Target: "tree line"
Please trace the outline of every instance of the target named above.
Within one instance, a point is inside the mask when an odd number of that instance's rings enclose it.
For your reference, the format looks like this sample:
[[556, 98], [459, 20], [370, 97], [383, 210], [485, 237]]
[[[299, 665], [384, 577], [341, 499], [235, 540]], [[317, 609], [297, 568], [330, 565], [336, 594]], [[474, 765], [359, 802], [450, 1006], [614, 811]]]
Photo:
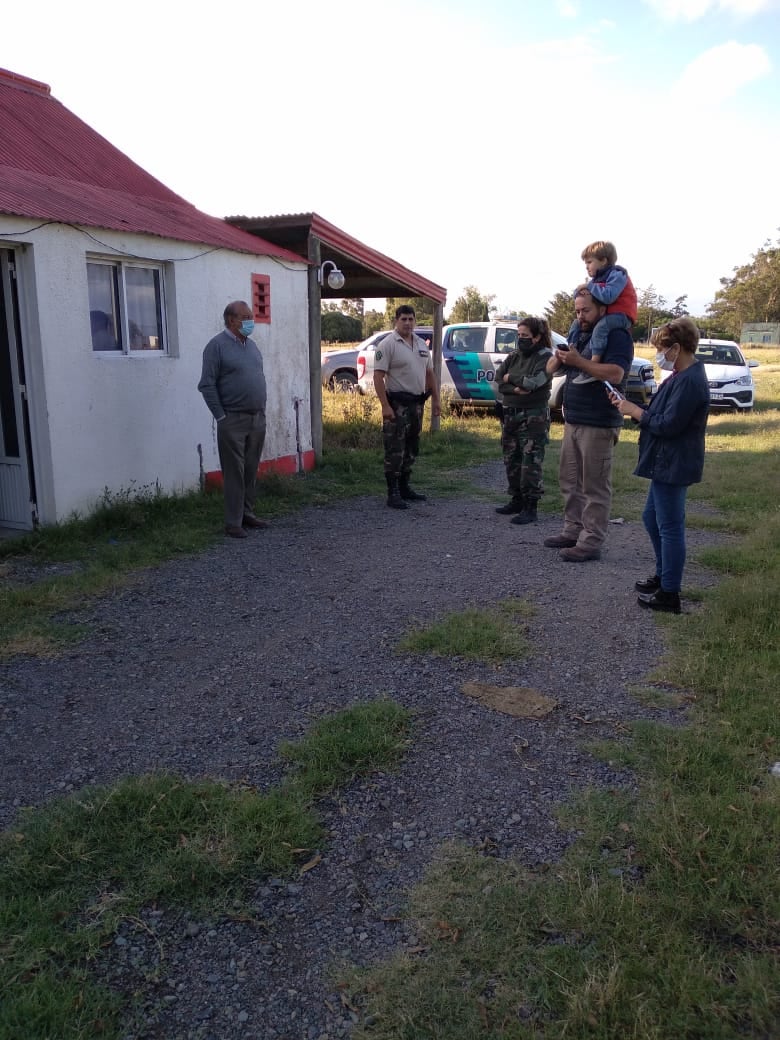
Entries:
[[[780, 322], [780, 238], [774, 245], [768, 239], [747, 264], [734, 268], [732, 276], [720, 278], [720, 288], [703, 316], [688, 315], [687, 294], [677, 296], [671, 304], [651, 286], [638, 291], [638, 311], [633, 338], [640, 342], [648, 341], [653, 328], [679, 317], [691, 316], [706, 337], [739, 339], [742, 325], [748, 322]], [[364, 300], [346, 300], [324, 304], [322, 310], [322, 339], [337, 342], [354, 342], [393, 325], [395, 309], [399, 304], [408, 303], [415, 307], [418, 325], [431, 325], [433, 321], [433, 304], [426, 297], [411, 298], [388, 298], [383, 312], [364, 309]], [[495, 296], [482, 293], [476, 286], [467, 286], [456, 300], [449, 315], [445, 316], [445, 324], [501, 318], [516, 320], [530, 312], [519, 307], [506, 314], [499, 314], [494, 306]], [[555, 294], [542, 312], [551, 328], [565, 335], [574, 319], [573, 292], [564, 290]]]

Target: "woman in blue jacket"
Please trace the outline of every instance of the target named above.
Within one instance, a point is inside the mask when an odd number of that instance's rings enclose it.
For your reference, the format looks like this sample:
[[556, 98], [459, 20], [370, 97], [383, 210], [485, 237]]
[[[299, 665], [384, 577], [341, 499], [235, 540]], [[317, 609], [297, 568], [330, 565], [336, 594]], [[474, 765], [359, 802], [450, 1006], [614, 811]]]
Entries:
[[642, 519], [655, 551], [656, 571], [652, 577], [636, 583], [639, 604], [650, 609], [680, 613], [680, 591], [686, 554], [685, 533], [685, 505], [688, 486], [701, 480], [703, 471], [705, 433], [710, 397], [704, 366], [694, 357], [700, 335], [696, 326], [688, 317], [667, 323], [655, 332], [652, 341], [657, 350], [656, 361], [661, 369], [672, 373], [662, 384], [646, 409], [611, 392], [610, 399], [619, 411], [637, 421], [640, 427], [638, 463], [634, 473], [651, 481]]

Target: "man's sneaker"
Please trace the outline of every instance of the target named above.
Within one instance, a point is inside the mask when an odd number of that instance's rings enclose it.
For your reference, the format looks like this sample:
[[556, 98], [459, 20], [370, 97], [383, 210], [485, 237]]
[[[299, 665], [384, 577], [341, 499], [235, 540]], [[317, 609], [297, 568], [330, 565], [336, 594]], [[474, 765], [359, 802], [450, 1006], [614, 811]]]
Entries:
[[634, 587], [637, 592], [645, 594], [652, 594], [662, 587], [660, 577], [656, 574], [645, 580], [640, 580], [636, 582]]
[[573, 547], [577, 545], [577, 540], [563, 535], [555, 535], [545, 539], [543, 543], [545, 547], [556, 548], [560, 549]]
[[652, 594], [640, 594], [638, 597], [638, 602], [640, 606], [658, 611], [669, 612], [677, 614], [681, 614], [681, 605], [679, 593], [675, 592], [668, 592], [660, 588]]

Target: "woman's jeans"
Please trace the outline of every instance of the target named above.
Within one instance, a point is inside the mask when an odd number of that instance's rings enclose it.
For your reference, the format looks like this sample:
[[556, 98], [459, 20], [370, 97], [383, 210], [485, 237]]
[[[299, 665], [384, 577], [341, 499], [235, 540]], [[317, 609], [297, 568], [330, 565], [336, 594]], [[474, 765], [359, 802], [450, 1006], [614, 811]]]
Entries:
[[685, 509], [687, 486], [651, 481], [642, 518], [654, 549], [656, 561], [656, 574], [660, 577], [662, 588], [668, 592], [680, 592], [686, 555], [685, 534]]

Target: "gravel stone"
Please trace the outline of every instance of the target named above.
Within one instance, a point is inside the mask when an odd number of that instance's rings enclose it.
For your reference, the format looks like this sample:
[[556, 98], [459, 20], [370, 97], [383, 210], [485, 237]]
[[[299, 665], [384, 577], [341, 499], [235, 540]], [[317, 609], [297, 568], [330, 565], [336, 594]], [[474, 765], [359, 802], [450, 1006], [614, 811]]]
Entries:
[[[340, 963], [368, 965], [416, 942], [413, 923], [402, 918], [406, 897], [444, 843], [454, 839], [492, 856], [518, 858], [530, 866], [554, 863], [575, 836], [559, 829], [556, 807], [587, 787], [634, 788], [631, 773], [589, 755], [584, 746], [594, 739], [619, 738], [629, 723], [644, 717], [675, 725], [684, 723], [684, 708], [650, 709], [631, 697], [628, 686], [643, 681], [664, 653], [661, 627], [637, 605], [632, 583], [655, 569], [647, 537], [638, 521], [611, 525], [608, 548], [599, 562], [567, 564], [542, 539], [560, 531], [560, 516], [540, 515], [539, 523], [519, 528], [493, 512], [495, 502], [475, 496], [417, 503], [407, 512], [388, 510], [379, 495], [284, 517], [243, 541], [226, 540], [198, 556], [140, 572], [126, 589], [73, 612], [72, 619], [89, 627], [89, 638], [56, 659], [15, 658], [0, 664], [0, 826], [11, 827], [22, 806], [35, 806], [87, 784], [110, 784], [122, 776], [165, 768], [193, 778], [220, 777], [269, 789], [285, 774], [276, 752], [281, 740], [298, 741], [322, 716], [371, 699], [391, 697], [414, 712], [414, 735], [398, 768], [353, 781], [318, 804], [329, 840], [316, 867], [295, 878], [260, 878], [250, 898], [254, 920], [198, 920], [157, 907], [122, 925], [95, 968], [106, 983], [134, 997], [122, 1040], [326, 1040], [348, 1037], [360, 1015], [344, 1004], [338, 986]], [[494, 665], [397, 653], [400, 634], [462, 608], [489, 606], [506, 597], [526, 598], [537, 610], [528, 623], [534, 651], [527, 660]], [[530, 687], [558, 701], [555, 711], [539, 720], [518, 719], [485, 707], [460, 692], [464, 681]], [[489, 491], [504, 493], [503, 468], [499, 462], [479, 468], [477, 480]], [[693, 585], [713, 584], [713, 578], [690, 561], [685, 580]], [[33, 580], [29, 565], [7, 561], [9, 580]], [[716, 540], [712, 532], [689, 530], [690, 549]]]

